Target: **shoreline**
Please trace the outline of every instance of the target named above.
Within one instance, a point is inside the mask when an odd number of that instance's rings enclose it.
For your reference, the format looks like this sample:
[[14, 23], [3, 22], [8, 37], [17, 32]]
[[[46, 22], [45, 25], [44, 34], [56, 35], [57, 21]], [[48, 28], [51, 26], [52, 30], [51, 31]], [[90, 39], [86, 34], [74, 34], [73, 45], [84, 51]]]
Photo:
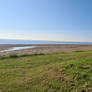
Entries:
[[8, 55], [15, 54], [21, 55], [22, 54], [38, 54], [42, 53], [46, 54], [51, 53], [56, 53], [65, 52], [69, 52], [77, 50], [85, 50], [83, 51], [88, 50], [92, 50], [92, 45], [82, 45], [76, 44], [78, 45], [74, 44], [66, 44], [68, 45], [64, 44], [38, 44], [40, 45], [36, 44], [0, 44], [0, 51], [12, 48], [13, 47], [18, 47], [23, 46], [21, 47], [28, 46], [36, 46], [36, 48], [32, 48], [19, 50], [8, 52], [9, 51], [5, 52], [0, 52], [0, 56]]

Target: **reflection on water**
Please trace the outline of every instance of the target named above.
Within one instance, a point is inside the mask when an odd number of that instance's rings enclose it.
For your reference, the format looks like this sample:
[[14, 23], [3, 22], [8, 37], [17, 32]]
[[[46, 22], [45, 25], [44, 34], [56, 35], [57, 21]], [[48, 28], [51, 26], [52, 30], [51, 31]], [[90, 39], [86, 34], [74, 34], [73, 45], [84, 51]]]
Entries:
[[13, 47], [9, 49], [0, 51], [0, 52], [4, 52], [13, 51], [26, 49], [33, 48], [35, 48], [35, 46], [26, 46], [24, 47]]

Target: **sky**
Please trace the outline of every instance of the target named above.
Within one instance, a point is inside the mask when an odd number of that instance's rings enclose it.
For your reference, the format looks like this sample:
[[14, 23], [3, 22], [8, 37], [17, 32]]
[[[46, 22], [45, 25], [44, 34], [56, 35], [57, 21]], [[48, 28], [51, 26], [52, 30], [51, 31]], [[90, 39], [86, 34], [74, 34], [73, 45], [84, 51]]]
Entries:
[[0, 39], [16, 39], [35, 40], [42, 40], [59, 41], [92, 41], [92, 0], [0, 0]]

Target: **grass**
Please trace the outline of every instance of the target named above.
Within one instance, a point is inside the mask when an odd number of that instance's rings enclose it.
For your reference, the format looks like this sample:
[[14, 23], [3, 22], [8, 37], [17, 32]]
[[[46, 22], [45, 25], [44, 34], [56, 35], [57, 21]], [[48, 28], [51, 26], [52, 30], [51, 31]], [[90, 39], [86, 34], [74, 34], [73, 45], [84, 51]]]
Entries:
[[25, 55], [16, 55], [4, 56], [0, 57], [0, 92], [92, 92], [92, 51], [72, 51], [74, 52], [66, 53], [47, 54], [43, 54]]

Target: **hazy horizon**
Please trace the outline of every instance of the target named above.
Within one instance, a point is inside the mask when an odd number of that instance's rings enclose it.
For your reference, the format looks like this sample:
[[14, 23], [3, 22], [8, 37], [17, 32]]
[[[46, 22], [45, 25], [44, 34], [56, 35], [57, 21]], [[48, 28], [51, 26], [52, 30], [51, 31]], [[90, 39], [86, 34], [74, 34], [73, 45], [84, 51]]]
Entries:
[[12, 38], [4, 39], [6, 38], [0, 38], [0, 40], [15, 40], [20, 41], [18, 40], [23, 41], [42, 41], [46, 42], [44, 41], [53, 42], [92, 42], [92, 41], [64, 41], [52, 40], [37, 40], [25, 39], [18, 39], [14, 38], [16, 39]]
[[0, 44], [67, 44], [68, 46], [68, 44], [72, 45], [70, 44], [74, 45], [72, 44], [81, 45], [92, 45], [92, 42], [85, 42], [71, 41], [54, 41], [40, 40], [26, 40], [12, 39], [0, 39]]
[[10, 39], [29, 40], [35, 40], [52, 41], [65, 41], [84, 42], [92, 42], [92, 4], [91, 6], [92, 2], [91, 0], [1, 0], [0, 3], [0, 12], [1, 10], [0, 19], [0, 39]]

